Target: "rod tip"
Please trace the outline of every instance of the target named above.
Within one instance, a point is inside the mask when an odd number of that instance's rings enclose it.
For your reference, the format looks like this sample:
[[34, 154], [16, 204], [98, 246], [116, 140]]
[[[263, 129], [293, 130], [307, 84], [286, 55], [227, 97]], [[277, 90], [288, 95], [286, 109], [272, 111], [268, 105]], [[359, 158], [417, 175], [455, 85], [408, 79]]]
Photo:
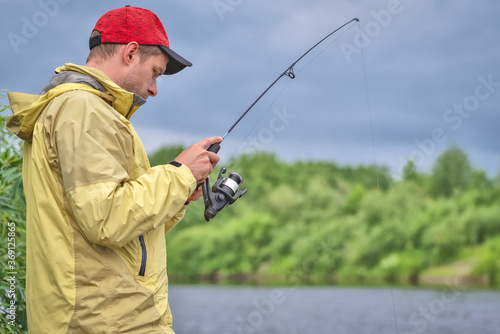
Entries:
[[359, 22], [359, 19], [358, 18], [354, 18], [355, 21]]

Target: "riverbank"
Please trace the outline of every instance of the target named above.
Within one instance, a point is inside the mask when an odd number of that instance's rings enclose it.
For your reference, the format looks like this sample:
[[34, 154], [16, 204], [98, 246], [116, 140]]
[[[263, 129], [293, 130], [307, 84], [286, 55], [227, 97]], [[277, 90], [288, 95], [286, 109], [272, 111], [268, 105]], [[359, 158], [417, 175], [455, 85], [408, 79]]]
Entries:
[[430, 274], [425, 274], [417, 277], [413, 276], [400, 277], [390, 280], [377, 276], [350, 277], [352, 278], [344, 277], [340, 280], [337, 275], [325, 276], [311, 276], [306, 278], [292, 277], [284, 275], [250, 275], [246, 274], [222, 275], [218, 273], [209, 275], [188, 276], [174, 275], [169, 275], [169, 280], [171, 284], [199, 284], [222, 285], [243, 285], [266, 286], [341, 286], [345, 287], [352, 286], [379, 287], [399, 287], [432, 288], [446, 287], [451, 284], [461, 286], [465, 289], [500, 289], [499, 285], [491, 285], [487, 276], [468, 276], [470, 275], [445, 276]]
[[388, 286], [433, 288], [446, 287], [453, 284], [468, 289], [500, 289], [494, 275], [474, 275], [474, 260], [464, 260], [445, 265], [432, 267], [421, 271], [403, 275], [385, 275], [378, 272], [356, 271], [326, 274], [305, 273], [273, 274], [237, 274], [225, 275], [220, 272], [210, 274], [190, 275], [177, 275], [173, 273], [169, 273], [169, 279], [172, 284], [202, 284], [225, 285], [246, 285], [269, 286], [362, 286], [381, 287]]

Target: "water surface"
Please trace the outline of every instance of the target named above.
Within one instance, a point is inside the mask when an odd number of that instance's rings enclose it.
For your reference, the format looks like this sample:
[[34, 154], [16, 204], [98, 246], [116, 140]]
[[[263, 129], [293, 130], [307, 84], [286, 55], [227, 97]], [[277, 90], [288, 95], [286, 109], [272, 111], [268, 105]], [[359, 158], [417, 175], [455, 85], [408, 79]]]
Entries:
[[455, 334], [487, 334], [500, 333], [500, 293], [487, 291], [467, 291], [457, 285], [451, 284], [447, 287], [435, 290], [387, 288], [302, 287], [298, 288], [286, 287], [193, 286], [171, 285], [169, 291], [169, 298], [174, 320], [174, 329], [177, 334], [234, 334], [245, 333], [280, 334], [345, 334], [384, 333], [405, 334], [410, 333]]

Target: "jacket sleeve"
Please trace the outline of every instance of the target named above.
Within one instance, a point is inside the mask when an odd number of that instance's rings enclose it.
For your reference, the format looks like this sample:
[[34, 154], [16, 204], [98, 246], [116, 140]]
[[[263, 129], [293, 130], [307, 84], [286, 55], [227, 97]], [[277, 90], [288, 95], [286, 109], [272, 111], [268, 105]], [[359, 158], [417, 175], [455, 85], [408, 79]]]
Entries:
[[186, 206], [184, 206], [181, 210], [168, 221], [165, 224], [165, 236], [171, 230], [184, 218], [186, 210]]
[[57, 110], [53, 128], [54, 144], [56, 148], [65, 192], [72, 211], [82, 231], [91, 242], [107, 246], [123, 246], [132, 239], [164, 224], [174, 225], [184, 216], [184, 203], [196, 187], [196, 181], [188, 167], [184, 166], [162, 165], [149, 168], [149, 162], [138, 161], [147, 157], [139, 140], [134, 138], [135, 132], [129, 128], [126, 120], [100, 98], [88, 93], [75, 91], [67, 93], [57, 99], [51, 109]]

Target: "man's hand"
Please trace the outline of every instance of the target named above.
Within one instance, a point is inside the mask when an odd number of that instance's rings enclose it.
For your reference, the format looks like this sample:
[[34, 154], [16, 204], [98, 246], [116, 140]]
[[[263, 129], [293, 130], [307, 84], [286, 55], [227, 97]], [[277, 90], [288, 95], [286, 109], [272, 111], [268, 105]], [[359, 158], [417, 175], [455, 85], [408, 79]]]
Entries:
[[220, 143], [223, 139], [220, 137], [209, 137], [191, 146], [180, 154], [174, 160], [185, 165], [190, 169], [198, 184], [204, 182], [213, 169], [217, 164], [220, 158], [217, 154], [206, 150], [211, 144]]

